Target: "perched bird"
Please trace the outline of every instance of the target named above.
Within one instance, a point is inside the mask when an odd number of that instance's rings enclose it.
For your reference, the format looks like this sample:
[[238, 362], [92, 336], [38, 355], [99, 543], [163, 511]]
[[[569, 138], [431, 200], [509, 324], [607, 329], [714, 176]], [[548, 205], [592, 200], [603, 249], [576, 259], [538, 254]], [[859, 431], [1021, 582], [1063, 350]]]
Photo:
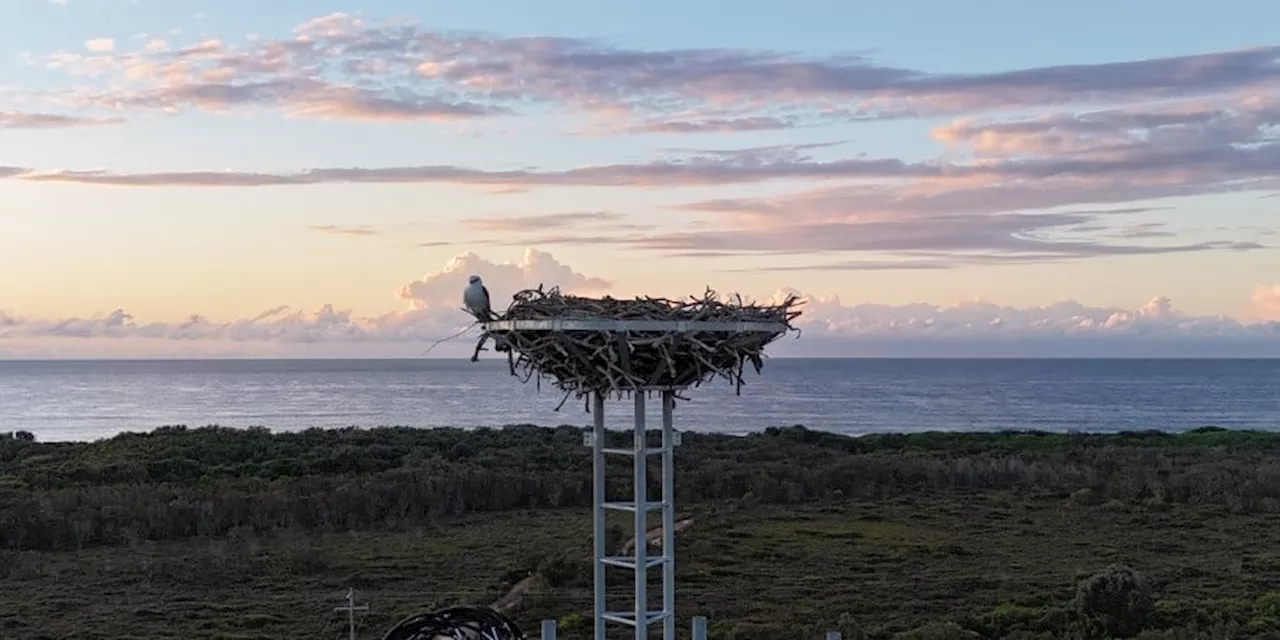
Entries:
[[485, 322], [494, 319], [494, 314], [491, 308], [490, 296], [480, 277], [472, 274], [469, 279], [469, 284], [463, 293], [463, 302], [466, 309], [480, 321]]

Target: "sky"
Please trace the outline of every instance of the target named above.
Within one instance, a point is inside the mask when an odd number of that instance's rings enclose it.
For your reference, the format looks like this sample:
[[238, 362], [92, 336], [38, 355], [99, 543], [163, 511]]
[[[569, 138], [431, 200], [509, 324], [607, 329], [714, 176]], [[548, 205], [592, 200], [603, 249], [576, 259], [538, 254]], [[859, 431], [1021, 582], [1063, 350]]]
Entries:
[[[190, 357], [411, 357], [469, 324], [459, 307], [467, 275], [481, 274], [501, 309], [516, 291], [541, 284], [585, 295], [680, 297], [710, 289], [766, 302], [794, 292], [806, 300], [799, 339], [779, 342], [777, 355], [902, 356], [1280, 356], [1280, 84], [1279, 3], [1162, 1], [1044, 3], [901, 0], [876, 6], [834, 1], [615, 2], [227, 0], [0, 0], [0, 358]], [[435, 348], [432, 357], [467, 355], [473, 341], [458, 338]]]

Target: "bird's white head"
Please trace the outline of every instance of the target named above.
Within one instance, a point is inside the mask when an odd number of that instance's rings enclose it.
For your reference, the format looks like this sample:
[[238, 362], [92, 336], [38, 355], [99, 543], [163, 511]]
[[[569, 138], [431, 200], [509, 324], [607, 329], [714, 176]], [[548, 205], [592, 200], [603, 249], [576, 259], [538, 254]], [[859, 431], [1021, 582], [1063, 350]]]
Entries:
[[481, 277], [477, 275], [471, 275], [469, 278], [469, 284], [481, 284], [482, 282]]

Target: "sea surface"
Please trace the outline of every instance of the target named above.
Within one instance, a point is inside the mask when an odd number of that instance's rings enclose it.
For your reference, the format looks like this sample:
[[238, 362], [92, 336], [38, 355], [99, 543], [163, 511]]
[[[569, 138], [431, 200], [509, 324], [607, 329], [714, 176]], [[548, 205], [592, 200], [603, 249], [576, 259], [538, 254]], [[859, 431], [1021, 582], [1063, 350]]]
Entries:
[[[1280, 429], [1280, 360], [849, 359], [769, 359], [760, 375], [749, 373], [740, 397], [727, 383], [717, 381], [689, 391], [674, 413], [677, 429], [740, 434], [793, 423], [848, 434], [894, 431], [1035, 429], [1056, 431], [1183, 430], [1211, 424], [1232, 428]], [[277, 431], [319, 427], [405, 425], [414, 427], [591, 424], [582, 401], [571, 399], [556, 411], [564, 395], [544, 381], [541, 389], [510, 376], [504, 361], [428, 360], [157, 360], [149, 361], [0, 361], [0, 431], [28, 430], [42, 440], [94, 440], [125, 431], [147, 431], [162, 425], [265, 426]], [[610, 427], [630, 428], [634, 406], [630, 400], [614, 400], [606, 410]], [[659, 425], [656, 400], [649, 402], [649, 425]]]

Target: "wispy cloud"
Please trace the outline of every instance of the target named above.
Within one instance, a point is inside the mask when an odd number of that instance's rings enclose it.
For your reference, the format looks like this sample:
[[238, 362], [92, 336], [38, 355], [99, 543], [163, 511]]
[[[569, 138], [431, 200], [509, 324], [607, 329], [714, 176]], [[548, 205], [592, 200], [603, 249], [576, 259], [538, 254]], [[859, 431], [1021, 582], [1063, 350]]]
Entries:
[[371, 236], [378, 235], [378, 230], [371, 226], [367, 225], [348, 226], [336, 225], [314, 225], [309, 228], [313, 231], [325, 234], [334, 235], [359, 236]]
[[997, 73], [947, 74], [885, 65], [858, 55], [806, 56], [763, 50], [712, 49], [640, 50], [578, 38], [516, 37], [438, 32], [400, 21], [375, 24], [347, 14], [332, 14], [299, 24], [292, 38], [255, 40], [239, 45], [211, 39], [174, 48], [147, 47], [137, 51], [97, 51], [98, 55], [59, 53], [47, 58], [54, 67], [76, 73], [110, 73], [124, 85], [118, 91], [82, 93], [84, 102], [136, 108], [222, 108], [239, 105], [277, 105], [293, 113], [324, 117], [475, 117], [549, 105], [619, 116], [632, 122], [636, 131], [751, 130], [792, 126], [811, 121], [927, 117], [1002, 109], [1144, 101], [1241, 91], [1266, 86], [1280, 78], [1276, 46], [1153, 59], [1021, 69]]
[[23, 178], [34, 181], [133, 187], [240, 187], [291, 186], [336, 183], [464, 184], [502, 186], [593, 186], [642, 187], [703, 186], [794, 179], [880, 178], [918, 176], [940, 176], [952, 169], [957, 177], [975, 173], [994, 173], [990, 168], [936, 167], [906, 163], [898, 160], [865, 160], [777, 162], [761, 165], [750, 165], [728, 161], [688, 162], [676, 159], [654, 163], [602, 165], [564, 170], [487, 170], [447, 165], [374, 168], [319, 168], [290, 173], [224, 172], [166, 172], [125, 174], [102, 170], [61, 170], [33, 172]]
[[[953, 259], [932, 264], [964, 264], [967, 252], [982, 252], [1015, 258], [1017, 262], [1052, 261], [1076, 258], [1122, 255], [1147, 255], [1221, 250], [1244, 251], [1265, 248], [1262, 244], [1251, 241], [1212, 241], [1184, 244], [1145, 245], [1115, 243], [1099, 237], [1077, 239], [1061, 238], [1073, 226], [1107, 219], [1069, 214], [1003, 214], [914, 217], [905, 216], [900, 219], [862, 222], [815, 222], [786, 224], [780, 220], [768, 226], [657, 233], [641, 239], [620, 240], [637, 247], [668, 252], [711, 251], [750, 253], [806, 254], [818, 252], [889, 252], [905, 254], [916, 251], [946, 252], [956, 254]], [[821, 262], [812, 264], [812, 269], [841, 268], [841, 263]], [[995, 263], [994, 256], [988, 256], [987, 263]]]
[[136, 94], [123, 92], [107, 93], [87, 98], [82, 104], [89, 107], [122, 109], [143, 108], [172, 111], [187, 107], [218, 111], [239, 107], [264, 106], [277, 106], [292, 115], [325, 119], [341, 119], [390, 122], [416, 120], [448, 121], [505, 113], [506, 108], [428, 96], [404, 89], [381, 91], [355, 86], [347, 86], [312, 78], [281, 79], [239, 84], [229, 83], [216, 76], [212, 80], [171, 85]]
[[546, 186], [683, 187], [809, 180], [818, 187], [768, 196], [726, 197], [685, 202], [675, 208], [713, 222], [705, 228], [655, 229], [646, 235], [620, 226], [586, 234], [556, 234], [554, 228], [591, 219], [577, 214], [540, 219], [514, 217], [465, 221], [470, 227], [546, 233], [518, 240], [548, 244], [611, 243], [677, 254], [693, 252], [812, 253], [947, 251], [957, 257], [927, 265], [963, 264], [965, 252], [1018, 256], [1022, 261], [1262, 248], [1261, 235], [1181, 242], [1166, 230], [1129, 220], [1126, 212], [1146, 210], [1144, 200], [1243, 191], [1280, 190], [1280, 141], [1273, 136], [1280, 111], [1257, 99], [1236, 109], [1179, 107], [1145, 114], [1109, 110], [1030, 120], [979, 124], [965, 120], [933, 132], [951, 148], [946, 157], [920, 161], [861, 157], [826, 159], [815, 154], [835, 149], [829, 144], [724, 149], [666, 149], [663, 157], [650, 162], [543, 169], [496, 170], [446, 165], [380, 168], [322, 168], [290, 173], [210, 172], [118, 173], [102, 170], [9, 171], [10, 177], [28, 181], [135, 187], [194, 186], [219, 187], [295, 186], [328, 183], [446, 183], [510, 189]]
[[46, 129], [117, 124], [125, 121], [121, 118], [100, 118], [41, 113], [26, 113], [10, 111], [0, 111], [0, 129]]
[[934, 137], [952, 147], [948, 156], [915, 162], [892, 158], [818, 158], [813, 145], [719, 150], [670, 150], [666, 157], [647, 163], [607, 164], [560, 170], [491, 170], [445, 165], [369, 168], [324, 168], [282, 173], [204, 172], [119, 174], [106, 171], [54, 171], [34, 173], [25, 179], [119, 186], [274, 186], [351, 182], [374, 183], [445, 183], [486, 185], [506, 188], [540, 186], [699, 186], [750, 183], [772, 180], [897, 180], [970, 181], [971, 185], [1011, 184], [1020, 189], [1031, 183], [1046, 183], [1045, 194], [1070, 181], [1113, 182], [1107, 193], [1147, 191], [1153, 197], [1212, 192], [1234, 187], [1280, 189], [1280, 140], [1275, 134], [1280, 122], [1280, 98], [1259, 100], [1198, 110], [1184, 104], [1179, 110], [1147, 113], [1110, 111], [1049, 116], [1037, 120], [975, 123], [966, 119], [934, 130]]
[[635, 133], [684, 134], [703, 133], [719, 133], [765, 131], [791, 128], [797, 125], [795, 120], [787, 118], [768, 116], [745, 116], [743, 117], [688, 119], [654, 119], [626, 127], [627, 131]]
[[[986, 253], [907, 250], [894, 253], [902, 258], [898, 260], [861, 260], [813, 261], [789, 265], [778, 265], [720, 270], [724, 272], [753, 272], [854, 271], [885, 271], [944, 270], [970, 266], [991, 266], [1016, 265], [1066, 261], [1092, 255], [1087, 250], [1074, 252], [1004, 253]], [[676, 252], [671, 255], [695, 257], [727, 257], [741, 255], [732, 251], [714, 252]]]
[[[817, 255], [782, 269], [928, 269], [1082, 259], [1105, 256], [1264, 249], [1265, 233], [1238, 228], [1194, 233], [1127, 214], [1155, 199], [1224, 193], [1280, 191], [1280, 51], [1274, 46], [1164, 58], [1022, 69], [998, 73], [946, 74], [883, 65], [865, 56], [804, 56], [771, 51], [719, 49], [642, 50], [582, 39], [445, 33], [402, 21], [376, 24], [344, 13], [310, 19], [283, 39], [136, 42], [140, 49], [48, 54], [42, 63], [88, 82], [57, 97], [79, 107], [137, 110], [272, 108], [300, 116], [390, 121], [475, 119], [501, 115], [545, 115], [547, 107], [587, 113], [607, 131], [668, 134], [732, 133], [871, 119], [957, 116], [930, 132], [938, 156], [908, 159], [844, 152], [835, 143], [727, 149], [663, 149], [654, 160], [557, 167], [425, 165], [386, 167], [335, 166], [272, 172], [230, 171], [121, 172], [107, 168], [12, 168], [0, 170], [0, 177], [32, 183], [145, 188], [175, 187], [250, 188], [352, 183], [471, 185], [499, 195], [546, 187], [679, 188], [787, 184], [787, 192], [693, 196], [665, 207], [702, 226], [661, 227], [642, 218], [627, 226], [601, 212], [468, 218], [460, 223], [469, 232], [494, 232], [493, 244], [606, 244], [682, 256]], [[1027, 117], [1026, 110], [1058, 110]]]
[[556, 229], [571, 226], [589, 226], [603, 223], [612, 225], [627, 217], [623, 214], [612, 212], [597, 211], [599, 212], [576, 212], [518, 216], [506, 216], [462, 219], [461, 223], [465, 226], [476, 230], [489, 231], [505, 231], [518, 232], [541, 231], [548, 229]]

